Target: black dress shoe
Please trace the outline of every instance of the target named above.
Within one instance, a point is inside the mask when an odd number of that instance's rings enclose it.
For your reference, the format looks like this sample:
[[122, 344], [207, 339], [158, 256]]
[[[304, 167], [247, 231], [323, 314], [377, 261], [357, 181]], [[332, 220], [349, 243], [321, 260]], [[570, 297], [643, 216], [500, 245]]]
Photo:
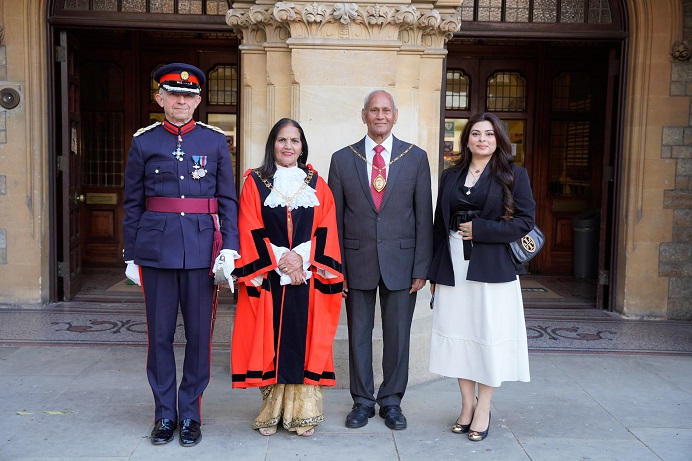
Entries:
[[368, 419], [373, 417], [375, 414], [374, 405], [373, 407], [369, 407], [363, 404], [357, 403], [353, 405], [351, 412], [347, 416], [345, 426], [351, 428], [359, 428], [364, 426], [368, 423]]
[[157, 420], [153, 429], [151, 433], [151, 443], [155, 445], [160, 445], [168, 443], [172, 441], [174, 436], [174, 432], [177, 426], [174, 420], [163, 418]]
[[407, 425], [406, 419], [399, 405], [389, 405], [380, 408], [379, 413], [380, 417], [384, 418], [386, 426], [393, 430], [399, 430], [406, 429]]
[[179, 441], [182, 446], [187, 447], [193, 446], [197, 444], [201, 441], [202, 435], [200, 423], [191, 419], [184, 419], [180, 421], [180, 428]]

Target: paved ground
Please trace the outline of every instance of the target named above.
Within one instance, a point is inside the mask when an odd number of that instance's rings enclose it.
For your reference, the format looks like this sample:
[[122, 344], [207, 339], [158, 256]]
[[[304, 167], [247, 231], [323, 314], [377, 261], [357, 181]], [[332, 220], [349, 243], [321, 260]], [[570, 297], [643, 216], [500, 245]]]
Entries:
[[207, 460], [299, 460], [304, 459], [361, 460], [479, 459], [492, 460], [690, 460], [692, 452], [692, 357], [688, 354], [659, 354], [531, 352], [531, 383], [505, 383], [495, 394], [489, 438], [477, 444], [449, 431], [461, 408], [456, 380], [444, 378], [410, 386], [402, 404], [410, 426], [404, 431], [389, 431], [377, 415], [364, 429], [347, 429], [343, 423], [352, 403], [346, 389], [330, 389], [326, 392], [325, 421], [310, 439], [291, 435], [281, 429], [273, 437], [263, 437], [249, 427], [261, 404], [258, 390], [231, 390], [227, 350], [214, 350], [213, 377], [204, 399], [203, 441], [194, 448], [181, 448], [176, 441], [164, 446], [152, 447], [148, 438], [152, 425], [153, 405], [144, 370], [145, 347], [116, 345], [65, 346], [49, 345], [0, 346], [0, 460], [84, 461], [184, 459]]

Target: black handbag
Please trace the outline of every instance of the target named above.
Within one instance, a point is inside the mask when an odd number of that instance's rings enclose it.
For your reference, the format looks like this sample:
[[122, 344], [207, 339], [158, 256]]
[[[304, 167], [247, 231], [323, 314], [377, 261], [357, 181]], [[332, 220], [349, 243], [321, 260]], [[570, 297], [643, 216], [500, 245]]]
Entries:
[[519, 269], [526, 265], [540, 250], [544, 244], [544, 236], [540, 229], [536, 226], [530, 232], [523, 237], [507, 245], [511, 258], [515, 268]]

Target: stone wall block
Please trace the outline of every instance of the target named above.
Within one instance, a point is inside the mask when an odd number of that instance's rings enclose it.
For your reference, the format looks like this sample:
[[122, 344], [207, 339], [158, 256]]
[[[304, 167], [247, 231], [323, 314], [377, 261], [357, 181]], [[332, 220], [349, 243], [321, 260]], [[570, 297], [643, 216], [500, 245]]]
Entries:
[[662, 262], [669, 262], [667, 263], [678, 262], [685, 263], [692, 260], [692, 245], [685, 243], [661, 243], [659, 249], [659, 260]]
[[684, 159], [688, 159], [692, 158], [692, 146], [684, 145], [686, 146], [675, 145], [677, 146], [671, 146], [671, 154], [673, 158]]
[[0, 264], [7, 264], [7, 230], [5, 229], [0, 229]]
[[689, 177], [685, 176], [677, 176], [675, 179], [675, 189], [681, 190], [685, 190], [689, 189], [690, 182]]
[[[674, 226], [673, 230], [672, 239], [673, 242], [692, 242], [692, 227], [682, 227]], [[692, 243], [689, 244], [692, 245]]]
[[673, 277], [670, 279], [669, 298], [692, 298], [692, 285], [688, 277]]
[[688, 298], [676, 298], [669, 300], [667, 312], [667, 319], [672, 320], [676, 320], [687, 321], [692, 320], [692, 300]]
[[658, 273], [659, 277], [688, 277], [692, 275], [689, 265], [681, 262], [668, 263], [666, 262], [661, 262], [659, 266], [659, 271]]
[[688, 82], [692, 81], [692, 65], [686, 62], [675, 62], [672, 64], [671, 81], [676, 82]]
[[664, 209], [692, 209], [692, 191], [688, 190], [665, 190], [664, 193]]
[[664, 127], [662, 134], [662, 145], [682, 145], [683, 143], [685, 132], [685, 127]]
[[670, 91], [670, 95], [673, 96], [683, 96], [687, 95], [687, 86], [685, 82], [672, 82], [671, 84]]
[[674, 211], [673, 225], [683, 227], [692, 227], [692, 210], [688, 209], [680, 209]]
[[[681, 158], [677, 161], [676, 170], [676, 175], [680, 176], [684, 175], [688, 176], [692, 175], [692, 158], [688, 157], [683, 157], [685, 158]], [[673, 150], [674, 157], [675, 155], [675, 147]]]
[[672, 158], [672, 150], [673, 146], [665, 145], [661, 147], [661, 158]]
[[684, 129], [684, 145], [692, 145], [692, 127], [687, 127], [685, 128]]

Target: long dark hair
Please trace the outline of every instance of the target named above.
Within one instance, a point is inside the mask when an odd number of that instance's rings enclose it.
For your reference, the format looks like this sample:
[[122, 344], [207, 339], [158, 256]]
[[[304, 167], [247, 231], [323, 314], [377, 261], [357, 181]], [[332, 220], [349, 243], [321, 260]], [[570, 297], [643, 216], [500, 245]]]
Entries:
[[468, 147], [468, 142], [472, 128], [476, 123], [486, 121], [491, 123], [495, 134], [496, 144], [496, 149], [489, 162], [491, 169], [491, 173], [496, 181], [501, 185], [503, 193], [503, 203], [504, 213], [502, 218], [506, 220], [512, 219], [514, 212], [513, 190], [514, 182], [513, 166], [514, 160], [511, 154], [511, 143], [507, 131], [503, 122], [495, 115], [491, 113], [483, 112], [473, 115], [467, 122], [461, 135], [460, 142], [460, 152], [453, 161], [452, 166], [454, 168], [464, 169], [470, 165], [472, 159], [472, 155]]
[[258, 169], [259, 174], [266, 179], [273, 178], [276, 171], [276, 164], [274, 150], [274, 146], [280, 130], [287, 125], [291, 125], [299, 130], [302, 147], [302, 152], [298, 158], [297, 166], [307, 172], [309, 170], [306, 166], [308, 155], [308, 144], [303, 129], [297, 121], [289, 118], [281, 118], [272, 128], [268, 136], [265, 148], [265, 153], [262, 164]]

